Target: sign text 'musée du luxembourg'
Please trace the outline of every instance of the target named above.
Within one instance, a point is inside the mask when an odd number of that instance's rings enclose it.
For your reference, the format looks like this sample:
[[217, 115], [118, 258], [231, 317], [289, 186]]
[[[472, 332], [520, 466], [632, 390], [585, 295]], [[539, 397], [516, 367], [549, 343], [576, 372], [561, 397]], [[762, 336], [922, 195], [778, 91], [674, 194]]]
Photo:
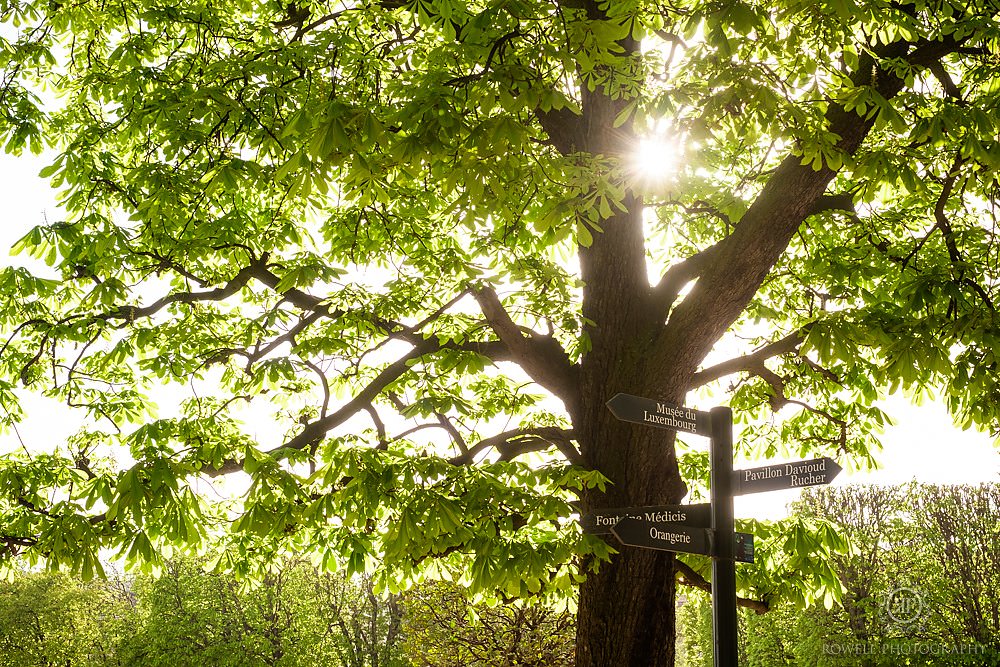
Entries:
[[843, 470], [833, 459], [826, 457], [814, 459], [733, 471], [733, 491], [734, 495], [798, 488], [809, 486], [828, 484]]
[[580, 516], [580, 523], [584, 532], [592, 534], [610, 534], [619, 521], [625, 518], [634, 518], [651, 522], [658, 522], [707, 528], [710, 524], [710, 503], [701, 504], [648, 506], [627, 508], [606, 508], [596, 509]]
[[683, 431], [709, 437], [712, 435], [710, 417], [710, 413], [623, 393], [618, 393], [608, 401], [607, 405], [617, 419], [625, 421], [673, 430]]

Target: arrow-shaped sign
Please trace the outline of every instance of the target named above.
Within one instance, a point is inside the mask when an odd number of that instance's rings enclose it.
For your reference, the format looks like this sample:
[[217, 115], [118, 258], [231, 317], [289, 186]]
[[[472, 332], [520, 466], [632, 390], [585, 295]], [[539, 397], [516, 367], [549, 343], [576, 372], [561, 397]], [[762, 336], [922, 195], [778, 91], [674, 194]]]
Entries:
[[635, 518], [647, 521], [654, 521], [696, 527], [707, 528], [710, 524], [710, 503], [701, 504], [651, 506], [627, 508], [601, 508], [580, 516], [580, 522], [585, 533], [595, 534], [610, 534], [613, 528], [622, 518]]
[[608, 401], [607, 405], [617, 419], [666, 429], [683, 431], [711, 437], [710, 413], [623, 393], [618, 393]]
[[627, 517], [622, 519], [611, 529], [616, 538], [624, 545], [678, 552], [710, 555], [712, 550], [711, 530], [703, 528], [690, 527], [664, 522], [651, 522], [641, 518]]
[[[703, 555], [713, 555], [714, 548], [713, 531], [709, 529], [655, 521], [630, 516], [622, 518], [610, 531], [623, 545], [677, 552], [691, 553]], [[736, 532], [735, 537], [735, 549], [734, 558], [737, 562], [754, 563], [754, 546], [753, 535]]]
[[843, 470], [834, 460], [828, 457], [733, 471], [733, 494], [737, 495], [797, 488], [816, 485], [828, 484]]

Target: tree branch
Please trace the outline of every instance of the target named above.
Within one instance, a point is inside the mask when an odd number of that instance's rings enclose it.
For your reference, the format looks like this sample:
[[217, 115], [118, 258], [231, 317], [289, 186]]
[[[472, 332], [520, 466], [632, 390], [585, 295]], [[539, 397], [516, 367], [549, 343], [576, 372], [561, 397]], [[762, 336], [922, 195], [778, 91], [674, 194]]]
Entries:
[[288, 18], [285, 22], [275, 23], [276, 27], [284, 27], [287, 25], [297, 25], [297, 28], [290, 41], [295, 42], [300, 41], [305, 34], [313, 30], [330, 21], [335, 20], [347, 12], [361, 9], [358, 7], [353, 7], [325, 15], [307, 24], [305, 22], [308, 18], [308, 11], [305, 15], [299, 22], [287, 23]]
[[[942, 190], [935, 203], [934, 210], [935, 225], [932, 229], [917, 245], [903, 261], [903, 267], [919, 252], [934, 230], [940, 230], [942, 234], [952, 267], [955, 278], [959, 283], [967, 286], [977, 293], [992, 312], [996, 312], [996, 308], [991, 298], [984, 288], [973, 280], [965, 275], [964, 259], [958, 247], [953, 227], [947, 213], [946, 207], [956, 184], [960, 168], [964, 161], [960, 156], [956, 156], [954, 163], [942, 182]], [[953, 298], [949, 310], [956, 308]]]
[[568, 155], [583, 149], [581, 136], [583, 117], [577, 114], [570, 109], [564, 107], [545, 111], [535, 109], [534, 113], [543, 129], [549, 137], [549, 141], [562, 155]]
[[827, 211], [842, 211], [856, 217], [857, 213], [852, 193], [840, 193], [838, 194], [824, 195], [818, 198], [809, 215], [815, 215]]
[[[360, 411], [370, 407], [374, 399], [390, 385], [409, 371], [414, 361], [425, 355], [447, 348], [475, 350], [480, 353], [488, 349], [488, 344], [474, 343], [467, 343], [461, 346], [442, 346], [434, 336], [422, 340], [405, 355], [387, 366], [350, 400], [338, 409], [304, 425], [301, 431], [279, 447], [263, 452], [270, 456], [279, 456], [283, 450], [301, 450], [318, 445], [329, 431], [341, 425]], [[231, 458], [216, 467], [203, 469], [204, 473], [214, 477], [238, 471], [242, 468], [242, 462]], [[576, 454], [575, 449], [569, 448], [573, 451], [563, 454]]]
[[939, 82], [941, 84], [946, 96], [958, 100], [962, 100], [962, 94], [961, 90], [956, 84], [940, 61], [934, 61], [927, 68]]
[[[705, 591], [711, 593], [712, 588], [710, 582], [681, 560], [675, 557], [674, 560], [674, 568], [675, 574], [680, 575], [681, 578], [678, 583]], [[770, 609], [768, 602], [745, 598], [737, 597], [737, 605], [753, 610], [759, 614], [767, 613]]]
[[694, 374], [691, 381], [691, 386], [696, 387], [704, 385], [726, 376], [740, 372], [753, 372], [759, 370], [767, 359], [796, 351], [804, 340], [809, 329], [809, 325], [778, 340], [767, 344], [748, 354], [725, 361], [702, 370]]
[[[424, 355], [440, 349], [434, 341], [428, 340], [421, 346], [416, 346], [408, 353], [385, 368], [370, 382], [349, 401], [336, 411], [304, 425], [303, 429], [280, 447], [264, 452], [268, 455], [274, 456], [284, 450], [302, 450], [318, 443], [325, 437], [326, 433], [340, 425], [365, 408], [387, 387], [410, 369], [412, 362]], [[242, 462], [235, 460], [229, 460], [217, 467], [203, 470], [207, 475], [214, 476], [223, 475], [238, 471], [242, 468]]]
[[462, 458], [469, 457], [469, 449], [462, 434], [449, 418], [445, 414], [435, 411], [434, 414], [441, 428], [447, 432], [456, 446], [462, 453]]
[[719, 253], [721, 245], [725, 241], [722, 241], [693, 255], [672, 266], [666, 271], [652, 291], [651, 297], [654, 309], [665, 317], [667, 311], [677, 298], [680, 292], [690, 281], [695, 279], [712, 262], [714, 257]]
[[[253, 364], [261, 359], [284, 343], [288, 342], [294, 345], [295, 337], [320, 318], [322, 314], [315, 312], [310, 312], [284, 333], [277, 336], [266, 344], [262, 345], [258, 342], [252, 351], [242, 348], [216, 348], [203, 364], [208, 365], [223, 362], [234, 354], [246, 359], [246, 372], [250, 373]], [[306, 364], [313, 370], [323, 378], [321, 371]], [[327, 384], [324, 376], [323, 383]]]
[[483, 287], [472, 292], [487, 321], [502, 343], [507, 347], [513, 360], [536, 382], [562, 400], [571, 413], [577, 401], [577, 379], [578, 369], [571, 363], [567, 354], [555, 339], [529, 330], [529, 335], [525, 336], [522, 328], [514, 322], [504, 308], [495, 290], [489, 287]]
[[339, 311], [330, 311], [323, 299], [293, 287], [283, 291], [277, 291], [281, 279], [267, 267], [266, 256], [262, 261], [253, 263], [248, 268], [252, 277], [266, 286], [277, 292], [288, 302], [301, 309], [315, 312], [334, 317], [343, 314]]
[[174, 303], [193, 303], [205, 301], [222, 301], [235, 294], [247, 284], [254, 273], [255, 265], [251, 265], [242, 269], [225, 285], [219, 288], [202, 292], [180, 292], [169, 294], [144, 307], [125, 305], [120, 306], [114, 311], [96, 316], [100, 320], [124, 320], [129, 323], [141, 318], [150, 317], [167, 306]]
[[452, 78], [444, 83], [445, 86], [452, 86], [463, 85], [482, 78], [491, 69], [494, 58], [499, 55], [502, 61], [504, 51], [512, 40], [520, 36], [525, 36], [518, 29], [499, 37], [493, 44], [481, 71]]
[[473, 463], [476, 456], [490, 449], [495, 449], [501, 454], [501, 460], [508, 461], [531, 451], [541, 451], [554, 445], [572, 464], [579, 465], [582, 461], [581, 455], [571, 442], [575, 436], [573, 431], [554, 427], [536, 427], [538, 428], [516, 429], [503, 432], [480, 441], [460, 456], [450, 460], [454, 465], [467, 465]]
[[[325, 374], [321, 368], [312, 362], [304, 359], [301, 362], [318, 376], [323, 392], [323, 399], [320, 411], [320, 418], [325, 417], [328, 413], [329, 405], [331, 397], [331, 391], [330, 386]], [[377, 415], [373, 415], [373, 419], [377, 419]], [[384, 441], [384, 432], [381, 433]]]
[[375, 425], [378, 436], [378, 444], [377, 449], [383, 450], [387, 450], [389, 445], [387, 437], [385, 425], [374, 406], [370, 403], [363, 408], [369, 415], [374, 425]]
[[957, 267], [963, 260], [956, 243], [954, 232], [946, 212], [946, 207], [955, 185], [962, 160], [960, 156], [956, 156], [954, 163], [943, 181], [941, 193], [935, 203], [934, 210], [935, 225], [942, 233], [951, 261], [960, 277], [963, 270]]
[[[654, 352], [648, 357], [650, 372], [669, 372], [682, 378], [692, 375], [709, 350], [744, 310], [803, 222], [817, 207], [835, 173], [826, 163], [818, 170], [802, 164], [799, 156], [789, 155], [775, 169], [757, 197], [721, 247], [716, 258], [702, 273], [686, 298], [674, 307], [670, 318], [657, 339]], [[859, 58], [859, 66], [851, 78], [855, 86], [872, 86], [885, 100], [892, 100], [903, 88], [906, 83], [889, 69], [879, 68], [879, 59], [905, 58], [917, 67], [926, 67], [961, 46], [954, 38], [947, 37], [937, 41], [902, 42], [884, 46]], [[854, 155], [875, 124], [876, 116], [864, 117], [831, 103], [826, 116], [829, 131], [839, 137], [836, 149], [848, 155]]]
[[[132, 322], [141, 318], [150, 317], [172, 303], [192, 303], [208, 301], [221, 301], [232, 296], [248, 284], [251, 278], [276, 291], [281, 279], [267, 267], [268, 256], [265, 255], [241, 270], [222, 287], [202, 292], [180, 292], [169, 294], [144, 307], [123, 305], [112, 311], [98, 315], [95, 319], [104, 321], [121, 320]], [[286, 341], [290, 342], [299, 333], [322, 317], [334, 319], [344, 316], [348, 312], [340, 309], [331, 310], [324, 299], [296, 288], [278, 292], [286, 302], [310, 314], [300, 320], [297, 324], [256, 352], [231, 348], [217, 350], [209, 361], [216, 362], [234, 354], [245, 356], [251, 364]], [[462, 291], [414, 326], [369, 315], [367, 319], [387, 335], [386, 342], [395, 339], [417, 345], [424, 344], [428, 335], [421, 333], [422, 329], [464, 297], [468, 292]], [[507, 344], [495, 341], [468, 341], [461, 343], [447, 342], [438, 346], [442, 348], [475, 352], [496, 362], [511, 360], [512, 354]], [[0, 350], [2, 352], [20, 330], [30, 325], [45, 325], [49, 322], [37, 319], [23, 323]], [[548, 340], [566, 357], [560, 346], [548, 337], [543, 337], [535, 343], [542, 346]]]

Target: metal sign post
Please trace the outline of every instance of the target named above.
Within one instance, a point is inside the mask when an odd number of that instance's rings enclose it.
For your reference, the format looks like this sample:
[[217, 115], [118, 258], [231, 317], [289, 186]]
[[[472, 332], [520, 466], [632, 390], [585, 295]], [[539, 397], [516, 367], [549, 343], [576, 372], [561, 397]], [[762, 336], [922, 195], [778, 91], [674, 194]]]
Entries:
[[711, 410], [710, 477], [711, 527], [715, 534], [715, 552], [712, 564], [712, 606], [714, 662], [715, 667], [736, 667], [738, 663], [738, 626], [736, 602], [735, 541], [734, 509], [732, 488], [733, 462], [732, 411], [727, 407], [716, 407]]

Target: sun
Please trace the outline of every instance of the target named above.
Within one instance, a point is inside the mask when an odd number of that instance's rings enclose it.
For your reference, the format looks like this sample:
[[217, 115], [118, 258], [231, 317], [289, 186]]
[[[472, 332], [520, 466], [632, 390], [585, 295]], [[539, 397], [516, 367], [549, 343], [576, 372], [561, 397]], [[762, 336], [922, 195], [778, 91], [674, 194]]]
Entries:
[[681, 148], [677, 139], [661, 134], [643, 136], [638, 140], [631, 158], [631, 167], [637, 180], [642, 183], [651, 186], [663, 184], [671, 180], [676, 174], [681, 152]]

